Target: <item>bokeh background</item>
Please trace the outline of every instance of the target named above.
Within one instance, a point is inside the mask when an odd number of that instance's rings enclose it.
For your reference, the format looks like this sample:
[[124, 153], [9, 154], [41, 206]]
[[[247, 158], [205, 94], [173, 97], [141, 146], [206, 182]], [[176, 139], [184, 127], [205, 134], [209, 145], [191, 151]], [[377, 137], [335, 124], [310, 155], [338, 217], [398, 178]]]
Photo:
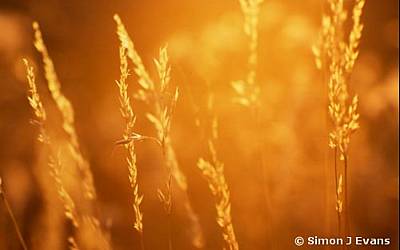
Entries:
[[[41, 224], [45, 204], [38, 180], [38, 169], [44, 169], [45, 160], [36, 139], [37, 129], [29, 123], [32, 116], [26, 97], [27, 85], [21, 59], [25, 56], [35, 63], [39, 87], [55, 125], [60, 118], [47, 92], [39, 56], [34, 50], [31, 23], [35, 20], [40, 23], [45, 40], [62, 84], [63, 91], [75, 107], [76, 126], [85, 157], [89, 160], [95, 178], [101, 222], [110, 229], [114, 250], [138, 249], [138, 240], [134, 233], [130, 191], [123, 149], [113, 145], [120, 138], [125, 126], [119, 112], [118, 93], [115, 80], [119, 78], [118, 42], [113, 14], [118, 13], [123, 19], [149, 71], [154, 75], [153, 58], [158, 55], [158, 47], [168, 44], [172, 67], [172, 82], [180, 87], [181, 93], [172, 127], [172, 138], [181, 167], [188, 178], [190, 200], [199, 216], [206, 238], [206, 249], [222, 249], [222, 238], [215, 220], [214, 200], [196, 164], [198, 157], [207, 156], [206, 142], [195, 120], [205, 115], [206, 97], [210, 88], [215, 94], [215, 104], [220, 123], [220, 138], [217, 147], [221, 160], [225, 163], [225, 173], [231, 192], [233, 222], [241, 249], [295, 249], [293, 241], [294, 236], [327, 235], [336, 231], [334, 191], [332, 180], [324, 171], [327, 165], [332, 168], [332, 153], [327, 146], [328, 123], [326, 117], [327, 88], [315, 66], [311, 48], [317, 38], [323, 6], [322, 1], [265, 0], [260, 13], [258, 81], [262, 88], [261, 128], [256, 127], [251, 115], [247, 110], [232, 103], [231, 81], [243, 78], [246, 72], [247, 41], [243, 31], [243, 18], [238, 1], [232, 0], [211, 1], [147, 0], [114, 1], [98, 0], [77, 1], [49, 0], [28, 1], [18, 0], [0, 0], [0, 175], [9, 200], [28, 244], [33, 247], [48, 237]], [[367, 1], [363, 17], [365, 26], [359, 56], [350, 84], [352, 93], [359, 93], [360, 99], [361, 129], [352, 137], [349, 162], [351, 231], [356, 235], [390, 237], [393, 243], [388, 247], [377, 247], [373, 249], [398, 249], [398, 83], [398, 1]], [[146, 249], [167, 249], [166, 218], [156, 190], [164, 185], [166, 178], [159, 149], [154, 144], [145, 142], [138, 145], [139, 185], [144, 196], [143, 205]], [[173, 212], [173, 249], [193, 249], [189, 240], [185, 215], [176, 203]], [[264, 210], [262, 184], [256, 152], [257, 142], [260, 137], [264, 140], [263, 151], [267, 160], [269, 189], [272, 210], [269, 216]], [[18, 242], [4, 206], [0, 203], [0, 249], [19, 249]], [[135, 106], [138, 129], [142, 134], [155, 135], [155, 131], [145, 118], [146, 107], [138, 102]], [[56, 204], [48, 211], [57, 215], [62, 208]], [[129, 85], [138, 88], [133, 77]], [[269, 225], [273, 230], [267, 237]], [[66, 227], [62, 220], [58, 226]]]

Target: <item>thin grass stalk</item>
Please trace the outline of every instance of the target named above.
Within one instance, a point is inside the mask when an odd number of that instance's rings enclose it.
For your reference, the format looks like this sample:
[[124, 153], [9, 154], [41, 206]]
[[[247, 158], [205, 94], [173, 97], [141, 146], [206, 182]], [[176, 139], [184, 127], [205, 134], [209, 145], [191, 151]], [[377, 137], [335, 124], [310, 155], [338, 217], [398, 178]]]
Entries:
[[[200, 158], [197, 164], [199, 168], [202, 172], [204, 176], [207, 180], [210, 189], [214, 196], [216, 200], [216, 204], [215, 204], [217, 212], [216, 220], [222, 231], [225, 246], [224, 250], [238, 250], [239, 248], [238, 242], [237, 242], [232, 221], [231, 212], [230, 193], [224, 175], [224, 167], [222, 163], [218, 161], [213, 160], [209, 162], [201, 158]], [[215, 146], [211, 143], [213, 142], [209, 142], [210, 148]]]
[[208, 100], [208, 111], [212, 116], [211, 121], [204, 121], [210, 123], [211, 127], [210, 136], [208, 139], [208, 149], [210, 156], [210, 162], [200, 157], [197, 163], [198, 167], [207, 181], [210, 189], [215, 198], [215, 205], [217, 213], [216, 221], [222, 231], [222, 235], [224, 240], [224, 250], [239, 250], [239, 245], [237, 241], [232, 219], [231, 210], [230, 191], [224, 173], [224, 165], [218, 158], [217, 151], [215, 145], [215, 143], [218, 138], [218, 121], [217, 116], [214, 114], [213, 97], [210, 93]]
[[[33, 67], [29, 65], [28, 61], [24, 59], [26, 70], [27, 79], [29, 86], [28, 100], [30, 105], [34, 112], [35, 118], [32, 123], [39, 126], [39, 134], [38, 139], [46, 148], [48, 152], [48, 164], [50, 168], [50, 173], [53, 177], [58, 195], [63, 204], [65, 217], [69, 220], [78, 234], [80, 242], [81, 243], [89, 245], [95, 245], [102, 250], [110, 250], [111, 248], [108, 238], [100, 227], [98, 220], [90, 214], [88, 215], [81, 214], [78, 210], [73, 199], [69, 194], [64, 185], [62, 178], [62, 167], [59, 158], [59, 151], [54, 150], [47, 129], [45, 125], [47, 121], [46, 113], [42, 103], [37, 89]], [[83, 234], [83, 230], [86, 230], [89, 229], [92, 236], [97, 237], [94, 239], [86, 239]], [[75, 241], [73, 234], [69, 238]], [[72, 244], [71, 247], [73, 249]]]
[[2, 179], [0, 176], [0, 194], [1, 200], [2, 200], [8, 214], [11, 219], [13, 226], [18, 238], [19, 242], [21, 246], [24, 250], [28, 250], [27, 245], [23, 237], [20, 229], [17, 222], [13, 212], [6, 197], [6, 195], [2, 185]]
[[[70, 221], [75, 228], [79, 227], [77, 211], [76, 210], [75, 204], [69, 194], [66, 190], [62, 181], [61, 176], [61, 168], [60, 163], [58, 159], [58, 155], [53, 151], [47, 129], [45, 125], [47, 121], [47, 115], [38, 92], [34, 73], [33, 68], [26, 59], [23, 59], [26, 69], [26, 74], [28, 85], [28, 94], [27, 98], [35, 116], [33, 123], [39, 127], [39, 133], [38, 138], [39, 142], [43, 144], [46, 148], [49, 154], [48, 159], [48, 164], [50, 172], [53, 178], [58, 195], [64, 207], [64, 214], [66, 218]], [[73, 239], [73, 236], [69, 237]]]
[[[102, 249], [112, 249], [109, 240], [109, 235], [103, 230], [97, 217], [98, 207], [95, 203], [96, 201], [96, 191], [93, 176], [88, 162], [83, 156], [80, 147], [77, 133], [75, 127], [74, 109], [71, 103], [61, 90], [61, 84], [59, 80], [52, 60], [43, 39], [41, 31], [38, 23], [34, 21], [33, 26], [35, 39], [34, 44], [37, 51], [41, 54], [44, 67], [45, 78], [52, 98], [62, 116], [63, 121], [62, 128], [68, 137], [67, 144], [71, 155], [82, 180], [75, 184], [83, 190], [83, 202], [79, 203], [79, 208], [74, 208], [78, 218], [74, 221], [74, 225], [79, 235], [81, 235], [80, 243], [87, 244], [90, 248], [93, 244]], [[60, 194], [61, 198], [68, 198], [70, 204], [75, 204], [70, 196], [61, 197], [68, 193], [61, 183], [61, 173], [55, 165], [60, 165], [59, 158], [54, 151], [49, 155], [54, 169], [52, 173], [57, 183], [60, 187]], [[87, 239], [89, 236], [85, 236], [90, 230], [90, 237], [96, 238], [96, 240], [91, 240]], [[78, 229], [78, 222], [83, 225]], [[50, 145], [48, 150], [51, 151]], [[95, 241], [94, 243], [90, 241]]]
[[170, 171], [169, 173], [169, 177], [167, 182], [165, 186], [166, 186], [165, 191], [162, 191], [160, 188], [158, 191], [158, 195], [159, 199], [163, 206], [165, 212], [167, 216], [167, 227], [168, 233], [167, 231], [168, 237], [168, 249], [171, 250], [173, 249], [172, 242], [172, 191], [172, 187], [171, 189], [172, 181], [172, 175]]
[[[335, 147], [334, 152], [334, 169], [335, 185], [335, 189], [336, 201], [339, 201], [340, 199], [338, 189], [339, 191], [338, 175], [339, 175], [338, 171], [337, 162], [337, 150]], [[336, 209], [337, 217], [338, 232], [338, 236], [342, 236], [341, 223], [341, 211], [338, 209]]]
[[345, 155], [344, 158], [344, 201], [345, 209], [344, 207], [345, 213], [345, 221], [344, 223], [345, 229], [344, 229], [346, 236], [350, 236], [349, 214], [349, 208], [348, 189], [348, 164], [347, 155]]
[[168, 218], [168, 230], [167, 228], [168, 232], [168, 248], [169, 250], [173, 250], [172, 239], [173, 234], [172, 229], [173, 229], [172, 222], [172, 217], [169, 213]]
[[[34, 21], [33, 26], [35, 39], [34, 44], [37, 51], [41, 54], [44, 67], [45, 76], [50, 94], [62, 116], [63, 121], [62, 128], [68, 137], [67, 144], [71, 155], [74, 160], [82, 181], [76, 183], [78, 187], [82, 189], [83, 201], [79, 203], [79, 208], [74, 208], [75, 213], [77, 214], [73, 224], [77, 231], [79, 238], [79, 242], [85, 247], [99, 247], [102, 249], [112, 249], [109, 240], [109, 235], [102, 228], [95, 214], [98, 213], [98, 207], [95, 203], [96, 199], [96, 192], [92, 173], [88, 162], [83, 156], [81, 152], [77, 134], [75, 127], [74, 110], [72, 105], [69, 100], [65, 97], [61, 90], [61, 84], [56, 73], [54, 65], [43, 40], [42, 34], [38, 23]], [[59, 159], [54, 151], [50, 155], [50, 162], [53, 174], [59, 189], [59, 195], [61, 199], [67, 199], [70, 205], [75, 207], [73, 200], [68, 194], [61, 181], [61, 171], [58, 171], [57, 166], [60, 167]], [[51, 151], [50, 145], [48, 150]], [[81, 227], [77, 228], [80, 223]]]
[[145, 250], [145, 248], [144, 237], [143, 232], [139, 232], [140, 242], [140, 248], [141, 250]]
[[135, 142], [142, 139], [142, 136], [134, 132], [136, 117], [133, 110], [129, 96], [127, 80], [129, 73], [128, 69], [127, 52], [126, 48], [120, 46], [120, 79], [116, 81], [119, 91], [120, 110], [122, 116], [125, 120], [126, 125], [123, 137], [123, 143], [127, 152], [127, 156], [126, 160], [128, 165], [129, 175], [128, 175], [133, 197], [133, 201], [132, 206], [135, 213], [134, 223], [134, 227], [138, 234], [140, 239], [140, 246], [142, 250], [144, 250], [143, 227], [143, 214], [141, 210], [141, 204], [144, 196], [139, 194], [139, 188], [137, 180], [137, 166], [135, 148]]
[[204, 238], [197, 214], [194, 211], [190, 202], [187, 192], [188, 187], [186, 178], [179, 166], [169, 133], [171, 123], [172, 113], [178, 97], [178, 89], [173, 93], [169, 92], [170, 84], [170, 69], [166, 47], [160, 48], [160, 58], [154, 60], [160, 80], [158, 85], [153, 81], [145, 67], [140, 56], [136, 50], [132, 41], [123, 23], [118, 15], [114, 15], [114, 19], [117, 24], [117, 33], [122, 47], [127, 48], [127, 55], [134, 65], [134, 71], [138, 78], [138, 82], [140, 89], [135, 93], [134, 97], [139, 100], [143, 101], [151, 107], [152, 111], [146, 114], [148, 119], [155, 127], [158, 135], [157, 137], [163, 152], [163, 158], [164, 164], [171, 172], [182, 194], [183, 200], [183, 205], [190, 221], [191, 229], [192, 244], [197, 248], [204, 248]]
[[[244, 23], [243, 28], [248, 40], [248, 48], [247, 73], [245, 79], [231, 82], [231, 85], [235, 93], [234, 102], [245, 107], [249, 107], [252, 112], [255, 120], [257, 131], [262, 131], [260, 111], [260, 86], [257, 82], [257, 77], [258, 55], [257, 51], [258, 47], [258, 26], [260, 7], [264, 0], [239, 0], [240, 5], [244, 18]], [[267, 218], [266, 228], [269, 242], [273, 245], [271, 236], [272, 232], [273, 218], [271, 205], [271, 194], [268, 185], [268, 173], [263, 151], [264, 138], [260, 136], [257, 140], [257, 152], [260, 163], [260, 170], [262, 178], [263, 199]]]
[[[331, 214], [331, 185], [331, 175], [330, 177], [331, 168], [329, 162], [330, 147], [326, 147], [325, 150], [324, 164], [325, 186], [326, 184], [325, 191], [325, 209], [326, 215], [325, 213], [327, 224], [327, 229], [326, 233], [330, 235], [331, 229], [331, 225], [332, 223], [330, 214]], [[329, 130], [330, 118], [328, 113], [324, 111], [324, 123], [327, 135], [329, 134]], [[336, 195], [338, 185], [337, 181], [337, 170], [336, 161], [337, 153], [335, 150], [334, 154], [334, 158], [335, 164], [334, 171], [335, 177], [334, 175], [335, 183], [334, 187], [335, 189], [335, 193]], [[326, 66], [322, 70], [322, 77], [323, 83], [327, 82], [329, 72]], [[326, 54], [322, 54], [320, 59], [321, 67], [326, 64], [327, 61]], [[324, 99], [324, 107], [327, 107], [329, 104], [329, 100], [326, 96]], [[325, 83], [323, 86], [324, 93], [328, 93], [328, 87]], [[324, 13], [324, 3], [322, 0], [321, 5], [321, 13]], [[338, 218], [337, 222], [339, 226], [340, 220], [340, 214], [337, 214]]]
[[[266, 164], [265, 155], [263, 151], [263, 146], [265, 141], [263, 136], [257, 136], [257, 150], [260, 162], [260, 170], [262, 181], [262, 187], [267, 220], [266, 226], [268, 242], [270, 243], [270, 247], [274, 248], [276, 244], [272, 235], [272, 230], [274, 217], [272, 211], [272, 205], [268, 179], [268, 172]], [[263, 131], [261, 124], [260, 107], [256, 106], [254, 109], [254, 114], [256, 126], [256, 131]]]
[[84, 158], [81, 152], [77, 134], [75, 127], [74, 110], [71, 103], [64, 95], [61, 91], [61, 84], [56, 73], [53, 61], [51, 59], [46, 46], [43, 40], [42, 34], [38, 23], [34, 21], [33, 25], [35, 40], [34, 44], [37, 51], [41, 54], [45, 72], [45, 77], [47, 81], [49, 90], [54, 101], [63, 118], [63, 128], [69, 139], [68, 144], [71, 154], [77, 165], [83, 177], [83, 181], [82, 182], [84, 190], [84, 197], [90, 202], [96, 199], [96, 192], [92, 173], [88, 162]]
[[[330, 8], [330, 13], [322, 17], [322, 27], [317, 44], [313, 47], [316, 63], [318, 69], [329, 68], [328, 89], [328, 113], [332, 122], [333, 128], [329, 135], [329, 146], [335, 150], [335, 161], [338, 157], [343, 164], [340, 168], [335, 162], [336, 171], [336, 179], [339, 172], [344, 174], [344, 180], [343, 182], [341, 174], [339, 178], [339, 184], [336, 180], [337, 186], [337, 192], [342, 191], [337, 197], [337, 210], [341, 211], [343, 206], [345, 213], [343, 217], [344, 231], [344, 235], [348, 236], [350, 232], [349, 227], [350, 222], [348, 201], [348, 149], [351, 135], [359, 128], [358, 99], [357, 95], [350, 97], [348, 86], [355, 63], [359, 53], [358, 49], [363, 29], [363, 25], [360, 21], [365, 0], [355, 0], [352, 12], [352, 18], [353, 26], [349, 33], [348, 38], [345, 38], [344, 26], [347, 16], [347, 12], [344, 7], [344, 0], [328, 0]], [[326, 56], [326, 62], [321, 60]], [[344, 189], [341, 188], [344, 181]]]
[[[161, 144], [162, 152], [162, 156], [167, 169], [168, 175], [169, 176], [168, 180], [166, 184], [166, 191], [163, 192], [161, 189], [158, 189], [158, 195], [159, 199], [163, 206], [165, 212], [167, 216], [167, 220], [168, 248], [170, 250], [172, 250], [172, 196], [172, 190], [171, 185], [172, 185], [171, 181], [173, 177], [172, 171], [170, 167], [170, 165], [166, 164], [167, 160], [165, 139], [162, 139]], [[191, 206], [188, 208], [191, 209]], [[191, 213], [189, 210], [189, 214]]]

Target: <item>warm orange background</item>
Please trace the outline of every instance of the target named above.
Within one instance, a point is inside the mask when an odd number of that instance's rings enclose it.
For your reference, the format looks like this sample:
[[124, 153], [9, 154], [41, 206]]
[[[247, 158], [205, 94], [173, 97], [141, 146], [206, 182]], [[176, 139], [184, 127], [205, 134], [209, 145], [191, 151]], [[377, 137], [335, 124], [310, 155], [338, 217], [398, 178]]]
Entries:
[[[115, 250], [137, 249], [137, 239], [134, 232], [127, 171], [122, 148], [114, 148], [114, 142], [121, 138], [124, 125], [119, 112], [118, 94], [115, 80], [119, 78], [118, 44], [113, 14], [118, 13], [123, 19], [147, 67], [154, 73], [152, 58], [157, 55], [159, 47], [168, 44], [172, 65], [172, 81], [180, 87], [181, 93], [172, 127], [172, 137], [180, 164], [188, 179], [190, 197], [206, 234], [206, 249], [221, 249], [222, 238], [215, 220], [214, 200], [196, 164], [198, 158], [206, 155], [206, 144], [195, 124], [195, 117], [204, 115], [207, 84], [216, 92], [216, 106], [220, 123], [220, 138], [217, 148], [221, 159], [225, 164], [225, 173], [231, 192], [233, 222], [241, 250], [265, 249], [272, 244], [265, 237], [266, 221], [272, 226], [275, 249], [296, 249], [292, 241], [295, 236], [324, 235], [328, 224], [331, 232], [335, 232], [334, 187], [324, 176], [325, 164], [332, 164], [332, 154], [327, 145], [328, 124], [326, 114], [327, 88], [315, 66], [311, 48], [317, 37], [322, 13], [322, 1], [312, 0], [292, 1], [265, 0], [260, 14], [258, 82], [262, 85], [262, 128], [257, 130], [249, 112], [231, 102], [233, 92], [228, 83], [244, 77], [246, 67], [247, 41], [242, 29], [243, 19], [238, 1], [232, 0], [185, 1], [173, 0], [120, 1], [92, 0], [80, 1], [46, 0], [36, 1], [0, 0], [0, 172], [10, 201], [25, 237], [29, 243], [38, 229], [37, 218], [42, 208], [41, 195], [33, 169], [40, 161], [40, 148], [36, 141], [37, 129], [28, 123], [32, 116], [26, 97], [27, 85], [21, 58], [27, 57], [36, 62], [39, 88], [56, 123], [59, 118], [47, 93], [38, 55], [33, 49], [31, 23], [34, 19], [40, 23], [45, 41], [55, 64], [65, 94], [73, 103], [76, 114], [76, 125], [81, 145], [94, 173], [102, 222], [111, 224], [112, 241]], [[392, 246], [373, 249], [398, 249], [398, 29], [398, 1], [367, 1], [362, 19], [365, 25], [359, 56], [350, 84], [351, 92], [360, 95], [361, 129], [352, 137], [350, 153], [350, 212], [352, 232], [357, 235], [392, 237]], [[145, 198], [143, 204], [146, 249], [168, 249], [164, 212], [156, 196], [157, 189], [163, 186], [166, 178], [160, 159], [159, 149], [151, 143], [144, 142], [138, 146], [139, 185]], [[272, 218], [266, 218], [263, 207], [260, 171], [255, 153], [257, 137], [264, 137], [273, 214]], [[4, 208], [0, 204], [0, 249], [19, 249], [17, 239]], [[174, 227], [173, 238], [174, 249], [191, 249], [186, 233], [184, 217], [177, 206], [173, 214]], [[143, 134], [156, 135], [143, 115], [146, 107], [137, 102], [138, 128]], [[326, 187], [331, 188], [331, 193], [326, 197]], [[132, 79], [130, 85], [137, 87]]]

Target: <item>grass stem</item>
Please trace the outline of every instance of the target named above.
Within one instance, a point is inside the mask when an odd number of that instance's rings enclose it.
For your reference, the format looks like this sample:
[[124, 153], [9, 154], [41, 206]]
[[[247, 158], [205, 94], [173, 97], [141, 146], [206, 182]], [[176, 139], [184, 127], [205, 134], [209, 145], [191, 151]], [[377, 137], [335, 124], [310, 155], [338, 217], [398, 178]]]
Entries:
[[2, 185], [2, 180], [0, 177], [0, 196], [10, 217], [12, 221], [13, 225], [18, 237], [20, 243], [23, 249], [26, 250], [28, 249], [24, 239], [20, 230], [18, 224], [7, 199], [4, 191]]

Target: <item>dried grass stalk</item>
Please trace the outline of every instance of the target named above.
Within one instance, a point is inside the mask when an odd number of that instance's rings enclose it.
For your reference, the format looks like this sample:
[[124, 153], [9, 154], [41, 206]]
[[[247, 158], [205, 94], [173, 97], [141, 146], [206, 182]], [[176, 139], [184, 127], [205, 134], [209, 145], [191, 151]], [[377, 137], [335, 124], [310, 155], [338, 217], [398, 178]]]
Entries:
[[[248, 43], [248, 50], [247, 71], [245, 79], [233, 81], [232, 80], [231, 85], [234, 91], [235, 95], [233, 99], [234, 102], [247, 108], [251, 111], [255, 122], [255, 130], [263, 134], [261, 99], [261, 87], [257, 80], [258, 54], [258, 43], [259, 35], [258, 31], [259, 15], [262, 4], [265, 0], [239, 0], [240, 5], [244, 18], [244, 32], [247, 37]], [[265, 140], [262, 136], [258, 136], [257, 139], [256, 154], [259, 162], [258, 166], [262, 180], [262, 187], [265, 215], [268, 220], [265, 224], [265, 231], [267, 236], [267, 240], [271, 246], [275, 244], [273, 240], [273, 233], [274, 217], [272, 207], [271, 194], [268, 183], [269, 177], [269, 171], [267, 167], [264, 150]]]
[[42, 55], [42, 59], [44, 66], [45, 75], [51, 95], [63, 117], [63, 128], [69, 138], [68, 144], [72, 157], [76, 161], [78, 168], [82, 174], [83, 177], [84, 195], [88, 200], [96, 200], [96, 193], [93, 178], [89, 164], [84, 158], [81, 152], [77, 135], [74, 124], [74, 110], [69, 100], [65, 97], [61, 91], [61, 85], [56, 73], [54, 66], [43, 40], [39, 25], [36, 21], [33, 25], [35, 40], [34, 45], [38, 52]]
[[[215, 204], [217, 213], [216, 220], [222, 231], [224, 241], [225, 245], [224, 249], [231, 250], [238, 250], [239, 248], [236, 238], [232, 221], [231, 211], [230, 192], [224, 174], [224, 164], [218, 160], [217, 153], [214, 144], [218, 137], [218, 122], [217, 117], [213, 114], [211, 121], [211, 136], [208, 142], [208, 147], [211, 158], [211, 162], [203, 159], [204, 158], [200, 158], [197, 163], [198, 168], [201, 170], [208, 183], [210, 189], [216, 200], [216, 204]], [[213, 99], [210, 95], [208, 105], [209, 111], [213, 113]]]
[[134, 65], [134, 71], [138, 78], [140, 89], [135, 93], [134, 97], [139, 100], [146, 102], [153, 110], [145, 115], [154, 126], [157, 132], [157, 138], [162, 148], [164, 161], [166, 168], [172, 175], [183, 195], [183, 201], [185, 209], [191, 222], [191, 228], [192, 244], [196, 247], [201, 249], [204, 245], [204, 239], [201, 227], [198, 218], [191, 205], [187, 193], [187, 181], [179, 166], [169, 133], [171, 125], [172, 114], [174, 110], [178, 97], [178, 88], [171, 92], [170, 79], [170, 69], [166, 46], [160, 49], [159, 58], [154, 60], [159, 78], [159, 84], [156, 85], [149, 75], [124, 25], [118, 15], [114, 15], [114, 19], [117, 24], [117, 33], [122, 47], [127, 50], [127, 55]]
[[168, 249], [171, 250], [173, 249], [172, 244], [172, 189], [171, 184], [172, 176], [170, 173], [168, 181], [165, 186], [166, 186], [165, 191], [163, 191], [160, 189], [158, 189], [158, 195], [159, 199], [163, 206], [165, 212], [167, 216], [168, 224]]
[[23, 237], [20, 229], [17, 222], [13, 212], [12, 211], [11, 206], [10, 206], [4, 190], [2, 184], [2, 179], [0, 176], [0, 198], [2, 201], [10, 218], [11, 218], [14, 228], [17, 234], [18, 239], [21, 246], [24, 250], [26, 250], [28, 249], [25, 241]]
[[248, 39], [249, 54], [248, 59], [248, 70], [247, 75], [245, 80], [241, 80], [233, 81], [231, 84], [236, 95], [233, 101], [243, 106], [255, 108], [255, 107], [259, 106], [259, 102], [260, 88], [256, 81], [257, 62], [258, 32], [258, 22], [259, 16], [260, 6], [264, 0], [239, 0], [240, 6], [245, 19], [244, 22], [244, 31]]
[[138, 231], [140, 235], [143, 233], [143, 214], [140, 207], [143, 197], [142, 195], [139, 195], [139, 189], [137, 181], [137, 168], [136, 161], [135, 144], [134, 146], [135, 140], [131, 138], [133, 134], [137, 135], [137, 139], [141, 138], [134, 131], [135, 121], [136, 123], [136, 117], [134, 113], [132, 108], [131, 103], [128, 92], [128, 88], [127, 79], [129, 74], [128, 70], [127, 53], [127, 49], [122, 46], [120, 48], [120, 79], [116, 82], [119, 90], [120, 110], [123, 118], [125, 119], [126, 125], [125, 131], [123, 137], [125, 142], [124, 145], [126, 149], [127, 153], [127, 159], [129, 174], [129, 179], [130, 183], [133, 193], [133, 203], [132, 205], [135, 213], [135, 217], [134, 228]]
[[50, 168], [50, 172], [54, 179], [58, 195], [64, 207], [64, 214], [71, 222], [75, 227], [79, 226], [77, 213], [75, 204], [68, 192], [66, 190], [60, 174], [62, 170], [61, 165], [58, 159], [58, 155], [54, 153], [54, 152], [51, 146], [50, 138], [46, 129], [45, 125], [47, 118], [46, 113], [41, 100], [40, 96], [38, 92], [34, 73], [33, 68], [25, 58], [24, 60], [28, 84], [28, 100], [31, 107], [35, 115], [34, 124], [37, 124], [39, 128], [39, 132], [38, 139], [46, 148], [49, 153], [49, 157], [48, 164]]
[[[363, 8], [365, 4], [365, 0], [356, 0], [352, 12], [352, 20], [353, 24], [347, 39], [344, 27], [347, 17], [347, 12], [344, 8], [344, 0], [329, 0], [329, 14], [323, 15], [322, 22], [322, 26], [317, 44], [312, 48], [316, 61], [317, 68], [322, 70], [328, 74], [327, 80], [328, 90], [328, 113], [332, 122], [332, 129], [329, 135], [329, 145], [335, 152], [335, 174], [336, 196], [337, 202], [336, 209], [338, 216], [338, 224], [339, 232], [342, 232], [341, 225], [344, 220], [344, 234], [349, 235], [348, 200], [348, 149], [351, 136], [359, 127], [359, 123], [358, 104], [359, 100], [357, 95], [350, 96], [349, 91], [349, 86], [350, 76], [359, 53], [358, 48], [362, 34], [363, 26], [360, 20]], [[342, 165], [338, 166], [336, 159], [338, 157]], [[341, 216], [344, 210], [345, 216]]]
[[[92, 234], [86, 234], [87, 237], [81, 237], [86, 227], [84, 218], [89, 218], [93, 221], [99, 221], [90, 213], [84, 216], [77, 208], [75, 202], [66, 189], [62, 179], [62, 168], [57, 151], [53, 149], [57, 146], [52, 144], [45, 125], [46, 121], [46, 113], [37, 90], [33, 69], [29, 64], [27, 60], [24, 60], [26, 67], [29, 90], [28, 99], [35, 115], [35, 122], [39, 127], [39, 141], [45, 145], [49, 155], [48, 163], [50, 168], [50, 172], [54, 179], [58, 195], [62, 202], [64, 207], [64, 211], [66, 218], [70, 220], [76, 231], [79, 238], [79, 243], [86, 246], [88, 242], [94, 242], [95, 246], [90, 249], [108, 250], [111, 249], [109, 241], [109, 236], [103, 231], [98, 223], [91, 223], [95, 226], [91, 228]], [[45, 67], [46, 80], [48, 80], [49, 88], [60, 110], [62, 109], [64, 120], [64, 130], [72, 132], [72, 138], [76, 138], [76, 134], [73, 127], [73, 112], [72, 107], [68, 100], [60, 93], [60, 86], [51, 60], [44, 45], [38, 25], [34, 22], [35, 36], [36, 40], [35, 45], [42, 54]], [[86, 190], [86, 199], [94, 200], [94, 193], [89, 193], [90, 191]], [[83, 181], [87, 183], [86, 187], [90, 186], [94, 182], [86, 182], [87, 178]], [[74, 236], [70, 237], [75, 240]]]
[[221, 227], [225, 244], [224, 249], [234, 250], [238, 250], [239, 248], [234, 231], [231, 215], [230, 193], [224, 175], [224, 167], [222, 163], [218, 161], [213, 163], [211, 163], [201, 158], [200, 158], [197, 165], [207, 180], [211, 191], [216, 198], [216, 205], [217, 215], [216, 220], [219, 226]]
[[[32, 249], [53, 248], [51, 249], [59, 248], [62, 243], [62, 238], [65, 209], [63, 211], [62, 206], [66, 206], [65, 201], [60, 204], [59, 197], [60, 183], [54, 182], [55, 180], [50, 176], [52, 169], [50, 166], [50, 159], [47, 159], [47, 165], [39, 164], [34, 170], [37, 179], [44, 197], [44, 210], [39, 219], [43, 224], [39, 229], [34, 230], [35, 236], [33, 236]], [[28, 63], [28, 61], [24, 59], [24, 63], [26, 67], [26, 73], [28, 84], [28, 88], [29, 92], [27, 97], [30, 105], [32, 107], [35, 117], [36, 118], [32, 120], [34, 124], [38, 125], [39, 130], [38, 141], [46, 146], [45, 147], [48, 152], [48, 146], [47, 133], [44, 126], [47, 118], [46, 114], [38, 93], [35, 81], [35, 76], [32, 68]], [[48, 240], [44, 241], [41, 239], [45, 233]], [[54, 184], [56, 184], [56, 188], [54, 190]]]

